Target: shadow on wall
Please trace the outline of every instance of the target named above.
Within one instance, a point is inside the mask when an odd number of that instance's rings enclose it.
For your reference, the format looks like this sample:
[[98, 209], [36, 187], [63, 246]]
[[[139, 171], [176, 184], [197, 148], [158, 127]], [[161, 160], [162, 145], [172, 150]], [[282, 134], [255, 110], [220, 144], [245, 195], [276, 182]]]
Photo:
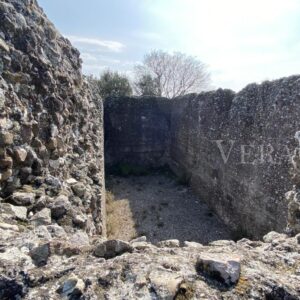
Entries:
[[187, 186], [180, 184], [171, 173], [166, 172], [155, 172], [150, 175], [140, 176], [108, 176], [107, 181], [107, 217], [108, 238], [116, 238], [128, 241], [136, 237], [146, 235], [149, 242], [156, 243], [162, 240], [173, 239], [177, 239], [181, 242], [188, 241], [193, 241], [205, 244], [215, 240], [226, 239], [232, 239], [233, 237], [230, 231], [224, 223], [219, 219], [213, 213], [204, 202], [198, 199]]

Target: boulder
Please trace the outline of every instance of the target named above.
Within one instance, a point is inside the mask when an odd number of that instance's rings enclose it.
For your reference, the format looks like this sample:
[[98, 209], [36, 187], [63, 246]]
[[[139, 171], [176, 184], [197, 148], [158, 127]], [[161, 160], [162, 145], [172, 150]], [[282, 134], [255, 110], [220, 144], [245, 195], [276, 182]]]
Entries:
[[220, 253], [214, 254], [206, 253], [200, 255], [197, 262], [196, 267], [197, 272], [206, 275], [223, 283], [228, 285], [236, 284], [239, 279], [241, 270], [240, 257], [224, 253]]
[[94, 255], [97, 257], [103, 257], [107, 259], [110, 258], [120, 255], [126, 252], [132, 252], [133, 250], [132, 246], [128, 243], [120, 240], [106, 240], [108, 241], [101, 242], [96, 245], [94, 251]]

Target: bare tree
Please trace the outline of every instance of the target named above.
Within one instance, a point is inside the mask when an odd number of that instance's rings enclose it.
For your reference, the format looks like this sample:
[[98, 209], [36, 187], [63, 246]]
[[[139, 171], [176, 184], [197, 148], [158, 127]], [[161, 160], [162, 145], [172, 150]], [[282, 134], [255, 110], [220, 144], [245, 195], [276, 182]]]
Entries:
[[[154, 87], [151, 93], [159, 96], [163, 96], [168, 98], [172, 98], [194, 92], [199, 92], [208, 88], [210, 80], [210, 77], [205, 65], [194, 57], [178, 52], [172, 54], [159, 50], [155, 50], [148, 54], [144, 57], [143, 64], [136, 66], [135, 70], [136, 76], [136, 85], [135, 83], [136, 90], [139, 94], [143, 94], [144, 91], [149, 91], [151, 87], [145, 88], [147, 82]], [[152, 85], [154, 81], [156, 85]], [[148, 78], [152, 78], [152, 81]], [[143, 89], [140, 88], [142, 85]]]

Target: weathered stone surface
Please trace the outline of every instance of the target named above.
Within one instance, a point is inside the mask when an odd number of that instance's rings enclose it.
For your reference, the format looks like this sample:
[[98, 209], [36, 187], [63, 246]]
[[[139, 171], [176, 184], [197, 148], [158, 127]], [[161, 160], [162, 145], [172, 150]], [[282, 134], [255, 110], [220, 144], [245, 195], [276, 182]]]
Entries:
[[78, 278], [78, 277], [73, 275], [68, 278], [57, 291], [61, 296], [66, 297], [80, 297], [83, 293], [85, 286], [85, 284], [82, 279]]
[[32, 216], [30, 220], [35, 226], [46, 225], [50, 225], [51, 223], [51, 210], [47, 208], [45, 208], [43, 209]]
[[179, 240], [174, 239], [172, 240], [168, 240], [162, 241], [157, 244], [158, 247], [165, 247], [170, 248], [179, 247], [180, 245], [180, 244]]
[[132, 252], [132, 247], [129, 243], [119, 240], [109, 240], [107, 241], [101, 242], [97, 244], [94, 251], [94, 255], [98, 257], [111, 258], [122, 254], [126, 252]]
[[51, 214], [52, 218], [57, 219], [62, 218], [67, 212], [71, 207], [71, 205], [67, 196], [63, 195], [59, 195], [61, 196], [57, 197], [51, 206]]
[[163, 299], [170, 300], [175, 299], [177, 293], [181, 282], [183, 281], [183, 278], [179, 276], [176, 274], [170, 274], [170, 272], [166, 271], [154, 271], [149, 274], [149, 278], [152, 289], [154, 290], [156, 295], [158, 299]]
[[[12, 281], [22, 282], [25, 288], [24, 299], [39, 299], [48, 298], [57, 299], [62, 296], [75, 296], [72, 292], [78, 287], [82, 297], [93, 299], [225, 299], [298, 299], [300, 295], [300, 291], [298, 285], [300, 277], [300, 258], [299, 245], [296, 238], [287, 237], [281, 242], [290, 248], [283, 248], [278, 245], [263, 242], [250, 244], [244, 240], [238, 243], [228, 243], [220, 242], [213, 245], [198, 247], [159, 248], [153, 245], [143, 249], [136, 249], [131, 253], [125, 253], [121, 256], [105, 259], [100, 259], [96, 257], [78, 252], [69, 253], [67, 243], [50, 241], [50, 251], [48, 251], [48, 242], [41, 242], [33, 247], [27, 255], [15, 250], [9, 254], [0, 253], [0, 269], [2, 260], [5, 256], [5, 264], [9, 266], [13, 262], [14, 270], [21, 266], [26, 256], [35, 254], [36, 263], [40, 262], [44, 267], [32, 265], [28, 262], [27, 267], [23, 268], [26, 280], [22, 280], [22, 274], [13, 275], [5, 269], [0, 273]], [[205, 272], [199, 266], [199, 260], [207, 265]], [[23, 232], [22, 243], [28, 244]], [[19, 249], [11, 244], [8, 249]], [[220, 274], [225, 277], [216, 276], [216, 270]], [[14, 239], [13, 243], [17, 243], [18, 239]], [[229, 269], [232, 263], [233, 269]], [[241, 267], [238, 273], [239, 263]], [[82, 280], [85, 284], [83, 288]]]
[[85, 185], [82, 183], [77, 183], [73, 185], [72, 184], [72, 189], [75, 195], [79, 197], [83, 197], [85, 193], [86, 189]]
[[240, 259], [238, 256], [219, 254], [209, 255], [211, 254], [201, 254], [197, 262], [197, 266], [196, 267], [198, 272], [202, 272], [211, 277], [228, 285], [237, 283], [240, 277], [241, 266]]
[[13, 139], [14, 137], [12, 133], [8, 132], [0, 132], [0, 144], [3, 146], [5, 146], [13, 144]]
[[38, 246], [31, 250], [29, 254], [34, 262], [36, 266], [40, 267], [46, 265], [49, 257], [50, 255], [50, 247], [49, 243], [47, 243]]
[[[288, 232], [293, 235], [300, 233], [300, 152], [299, 148], [296, 148], [293, 155], [292, 160], [293, 169], [292, 170], [292, 179], [294, 183], [293, 190], [286, 193], [285, 197], [288, 203]], [[298, 131], [295, 135], [296, 140], [300, 143], [300, 132]]]
[[16, 206], [6, 203], [2, 203], [4, 204], [0, 204], [0, 209], [1, 213], [5, 214], [11, 217], [15, 218], [19, 220], [26, 221], [27, 219], [27, 208], [22, 206]]
[[281, 234], [273, 231], [271, 232], [270, 232], [263, 237], [263, 241], [267, 243], [271, 243], [285, 240], [287, 237], [287, 235], [285, 234]]
[[[89, 86], [81, 74], [81, 61], [79, 53], [66, 38], [59, 34], [35, 0], [17, 1], [3, 0], [0, 4], [0, 136], [0, 196], [17, 205], [26, 206], [35, 205], [34, 200], [38, 200], [42, 193], [54, 199], [61, 194], [69, 196], [70, 190], [65, 180], [73, 178], [83, 186], [76, 191], [83, 197], [83, 188], [88, 191], [87, 203], [81, 204], [78, 209], [86, 216], [93, 208], [93, 230], [88, 233], [105, 235], [104, 202], [103, 132], [102, 103], [100, 99], [91, 94]], [[22, 189], [24, 185], [32, 186], [31, 197], [24, 196]], [[79, 146], [83, 151], [78, 154]], [[89, 177], [97, 177], [96, 181]], [[94, 166], [92, 173], [90, 165]], [[49, 208], [51, 203], [47, 203]]]
[[0, 229], [6, 230], [19, 231], [19, 227], [16, 225], [9, 224], [5, 223], [1, 223], [0, 221]]
[[14, 154], [17, 162], [20, 163], [24, 162], [25, 161], [27, 156], [27, 152], [26, 149], [19, 147], [18, 147], [14, 149]]
[[129, 172], [141, 172], [147, 168], [160, 167], [166, 163], [168, 144], [170, 129], [170, 120], [171, 116], [170, 103], [169, 99], [148, 97], [134, 98], [121, 99], [115, 98], [106, 99], [104, 103], [105, 108], [105, 112], [104, 116], [105, 122], [104, 126], [106, 139], [105, 148], [105, 162], [108, 169], [112, 169], [121, 168], [125, 173], [127, 168]]
[[67, 234], [64, 229], [60, 226], [56, 224], [52, 224], [54, 225], [50, 225], [46, 226], [46, 227], [52, 238], [58, 238], [64, 240], [68, 239], [67, 238]]
[[20, 192], [15, 192], [11, 197], [12, 202], [17, 205], [21, 205], [25, 206], [33, 204], [35, 200], [35, 195], [34, 193]]

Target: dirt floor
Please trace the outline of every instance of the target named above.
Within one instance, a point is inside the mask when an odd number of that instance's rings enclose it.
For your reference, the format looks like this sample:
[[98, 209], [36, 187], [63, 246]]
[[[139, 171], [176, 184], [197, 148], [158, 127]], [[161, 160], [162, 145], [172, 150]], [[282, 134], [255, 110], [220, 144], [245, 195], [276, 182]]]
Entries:
[[110, 176], [107, 181], [107, 217], [108, 237], [120, 239], [128, 241], [136, 237], [144, 235], [153, 243], [163, 240], [170, 239], [177, 239], [181, 241], [193, 241], [205, 244], [215, 240], [226, 239], [232, 239], [230, 231], [210, 210], [205, 203], [197, 198], [188, 187], [180, 185], [172, 178], [159, 174], [154, 175], [123, 177]]

